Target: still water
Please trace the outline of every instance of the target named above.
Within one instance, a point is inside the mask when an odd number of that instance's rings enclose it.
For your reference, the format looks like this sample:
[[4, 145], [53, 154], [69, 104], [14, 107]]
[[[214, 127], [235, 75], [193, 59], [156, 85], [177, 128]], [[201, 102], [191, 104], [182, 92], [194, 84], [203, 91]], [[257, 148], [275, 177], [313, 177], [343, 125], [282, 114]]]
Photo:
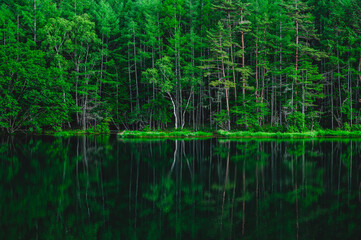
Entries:
[[361, 141], [355, 140], [244, 140], [232, 141], [221, 139], [193, 140], [123, 140], [113, 136], [86, 136], [66, 138], [44, 137], [0, 137], [0, 239], [287, 239], [361, 239], [361, 152]]

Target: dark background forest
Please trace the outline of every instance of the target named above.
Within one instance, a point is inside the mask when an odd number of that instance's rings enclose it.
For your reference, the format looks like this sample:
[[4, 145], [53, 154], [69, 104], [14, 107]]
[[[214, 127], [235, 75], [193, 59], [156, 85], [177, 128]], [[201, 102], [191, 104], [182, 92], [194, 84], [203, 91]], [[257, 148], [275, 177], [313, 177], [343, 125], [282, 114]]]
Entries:
[[40, 132], [45, 130], [90, 129], [108, 127], [113, 130], [131, 129], [129, 130], [184, 128], [199, 130], [224, 129], [228, 130], [299, 131], [315, 130], [323, 128], [353, 130], [361, 128], [360, 96], [361, 68], [361, 1], [354, 0], [203, 0], [0, 0], [0, 130], [10, 133], [21, 131]]

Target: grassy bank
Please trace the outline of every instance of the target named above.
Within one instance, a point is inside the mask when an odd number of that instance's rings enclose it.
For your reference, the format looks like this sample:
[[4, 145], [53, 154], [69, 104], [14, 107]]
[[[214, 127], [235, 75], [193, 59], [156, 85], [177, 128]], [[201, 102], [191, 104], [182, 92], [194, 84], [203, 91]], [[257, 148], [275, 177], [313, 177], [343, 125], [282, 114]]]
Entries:
[[246, 131], [236, 132], [232, 132], [221, 130], [220, 129], [217, 133], [218, 136], [228, 138], [305, 138], [328, 137], [344, 137], [348, 138], [359, 137], [361, 138], [361, 131], [352, 131], [332, 130], [326, 130], [314, 131], [298, 133], [278, 132], [274, 133], [270, 132], [250, 132]]
[[213, 133], [209, 132], [204, 132], [198, 131], [194, 132], [190, 131], [176, 131], [172, 132], [158, 131], [124, 131], [120, 133], [119, 132], [119, 136], [123, 138], [172, 138], [193, 137], [213, 137]]
[[354, 131], [332, 130], [325, 130], [305, 132], [300, 133], [278, 132], [258, 132], [240, 131], [236, 132], [220, 130], [214, 133], [210, 132], [204, 132], [200, 131], [194, 132], [186, 130], [182, 131], [124, 131], [118, 134], [121, 138], [166, 138], [205, 137], [235, 138], [274, 138], [278, 139], [305, 138], [314, 138], [331, 137], [338, 138], [342, 137], [347, 138], [361, 138], [361, 131]]
[[68, 137], [72, 136], [91, 135], [108, 135], [111, 133], [109, 132], [101, 132], [86, 130], [85, 131], [80, 129], [73, 129], [73, 130], [55, 131], [47, 131], [39, 133], [33, 133], [36, 135], [47, 135], [59, 137]]

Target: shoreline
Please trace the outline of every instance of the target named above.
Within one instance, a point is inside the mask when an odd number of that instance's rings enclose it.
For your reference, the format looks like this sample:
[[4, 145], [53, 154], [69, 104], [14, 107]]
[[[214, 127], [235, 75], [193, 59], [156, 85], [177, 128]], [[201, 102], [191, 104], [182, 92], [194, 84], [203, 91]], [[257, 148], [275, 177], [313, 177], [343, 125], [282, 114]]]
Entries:
[[85, 136], [118, 135], [116, 136], [122, 139], [173, 139], [177, 138], [182, 139], [193, 139], [198, 138], [203, 139], [208, 138], [231, 139], [301, 139], [324, 138], [339, 138], [337, 139], [361, 138], [361, 131], [328, 130], [324, 130], [304, 132], [261, 132], [239, 131], [227, 131], [221, 130], [210, 132], [212, 131], [192, 131], [188, 130], [178, 131], [132, 131], [126, 130], [121, 132], [115, 131], [103, 133], [101, 132], [90, 132], [74, 129], [76, 130], [72, 130], [57, 132], [53, 132], [49, 131], [41, 133], [28, 133], [24, 132], [12, 134], [1, 133], [1, 136], [13, 135], [14, 136], [18, 135], [49, 136], [60, 137]]
[[160, 131], [124, 131], [117, 134], [120, 138], [215, 138], [236, 139], [240, 139], [245, 138], [250, 139], [254, 138], [255, 139], [283, 139], [306, 138], [361, 138], [361, 131], [352, 131], [330, 130], [325, 130], [305, 132], [301, 133], [295, 132], [296, 133], [282, 132], [260, 132], [238, 131], [233, 132], [229, 131], [220, 130], [216, 132], [207, 132], [177, 131], [172, 132]]

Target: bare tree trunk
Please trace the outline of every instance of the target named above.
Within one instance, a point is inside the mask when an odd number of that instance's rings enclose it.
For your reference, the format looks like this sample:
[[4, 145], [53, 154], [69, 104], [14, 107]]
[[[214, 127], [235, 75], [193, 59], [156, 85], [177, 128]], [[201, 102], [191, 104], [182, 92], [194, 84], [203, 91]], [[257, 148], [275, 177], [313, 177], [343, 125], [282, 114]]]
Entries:
[[[76, 85], [75, 94], [76, 106], [79, 106], [80, 105], [79, 101], [78, 92], [79, 76], [79, 70], [80, 72], [78, 60], [76, 60], [76, 70], [77, 74], [76, 79]], [[80, 112], [76, 111], [77, 124], [80, 125], [80, 118], [79, 113]]]
[[228, 22], [229, 36], [229, 40], [231, 44], [230, 49], [231, 58], [232, 68], [232, 72], [234, 87], [234, 93], [235, 101], [237, 101], [237, 90], [235, 78], [234, 60], [233, 55], [233, 48], [232, 29], [231, 24], [230, 13], [228, 10]]
[[[242, 66], [243, 70], [245, 66], [245, 48], [244, 35], [244, 31], [241, 31], [242, 50]], [[245, 102], [245, 96], [246, 80], [244, 74], [243, 75], [242, 84], [242, 88], [243, 102]], [[243, 8], [241, 11], [241, 22], [243, 22]]]
[[332, 73], [331, 82], [331, 93], [330, 97], [331, 103], [331, 115], [332, 129], [334, 129], [334, 108], [333, 93], [333, 88], [334, 76], [332, 72], [331, 75]]
[[33, 0], [34, 10], [34, 40], [35, 44], [37, 40], [37, 14], [36, 16], [37, 9], [36, 0]]
[[350, 112], [350, 126], [352, 130], [353, 118], [352, 101], [352, 87], [351, 76], [350, 67], [350, 63], [347, 65], [349, 65], [348, 70], [348, 83], [349, 93], [350, 97], [349, 95]]
[[[282, 73], [280, 74], [279, 85], [279, 124], [282, 125], [282, 109], [281, 98], [282, 92], [281, 94], [282, 88]], [[282, 67], [282, 23], [280, 20], [280, 64], [279, 69], [281, 73]]]
[[136, 85], [136, 99], [137, 107], [138, 111], [140, 107], [139, 100], [139, 93], [138, 78], [137, 67], [136, 50], [135, 34], [135, 30], [133, 25], [133, 48], [134, 60], [134, 64]]
[[[230, 130], [230, 115], [229, 100], [228, 91], [228, 87], [225, 87], [226, 102], [227, 116], [228, 114], [227, 127], [228, 129], [226, 130]], [[225, 80], [226, 75], [225, 77], [225, 68], [223, 60], [223, 57], [222, 60], [222, 71], [223, 77]]]
[[131, 74], [130, 70], [131, 68], [130, 64], [130, 60], [129, 45], [128, 47], [128, 74], [129, 86], [129, 90], [130, 106], [131, 112], [133, 112], [133, 107], [132, 100], [133, 102], [132, 91], [132, 85]]
[[175, 119], [175, 129], [178, 129], [178, 119], [176, 105], [171, 94], [168, 92], [167, 93], [171, 100], [173, 108], [173, 112]]
[[339, 108], [341, 119], [340, 124], [341, 122], [341, 126], [339, 127], [342, 127], [343, 123], [343, 118], [342, 107], [341, 86], [340, 68], [339, 55], [339, 51], [337, 48], [337, 56], [338, 62], [337, 66], [338, 76], [338, 80], [339, 94], [338, 92], [339, 98]]
[[266, 28], [265, 26], [264, 33], [264, 47], [263, 45], [264, 51], [264, 58], [263, 62], [264, 64], [263, 69], [262, 84], [261, 99], [261, 103], [263, 103], [264, 97], [265, 81], [266, 65], [266, 56], [267, 56], [266, 52], [266, 48], [265, 44], [266, 40]]
[[[259, 86], [258, 75], [258, 35], [256, 38], [256, 50], [255, 55], [256, 53], [255, 60], [255, 73], [256, 87], [255, 91], [256, 103], [258, 103], [258, 90]], [[257, 27], [257, 34], [258, 32], [258, 25]]]

